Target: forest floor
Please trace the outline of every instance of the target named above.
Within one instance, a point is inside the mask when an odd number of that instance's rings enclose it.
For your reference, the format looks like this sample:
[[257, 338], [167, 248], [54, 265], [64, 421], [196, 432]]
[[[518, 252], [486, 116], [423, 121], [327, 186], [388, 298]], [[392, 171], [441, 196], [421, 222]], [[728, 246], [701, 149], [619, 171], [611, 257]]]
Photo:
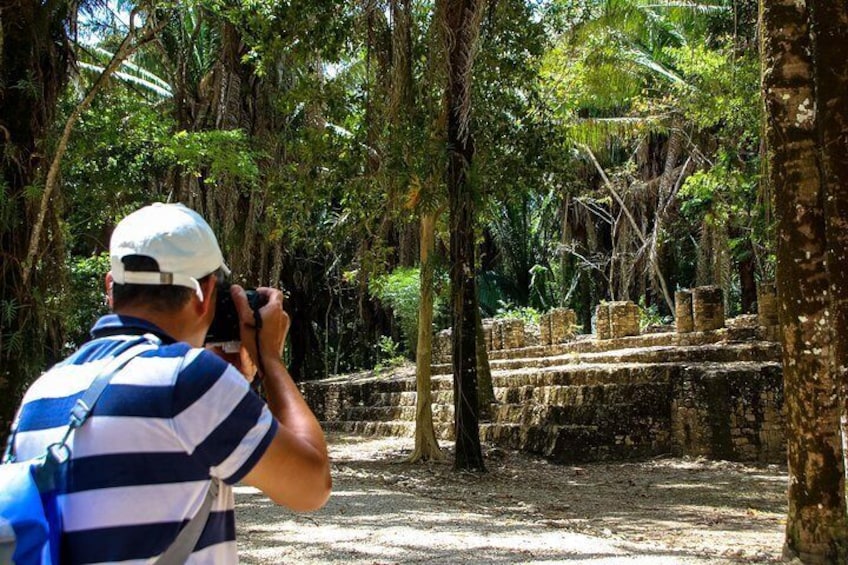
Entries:
[[410, 438], [367, 438], [334, 434], [329, 437], [335, 489], [327, 505], [316, 513], [297, 515], [274, 505], [252, 487], [236, 486], [236, 509], [240, 558], [243, 563], [352, 564], [487, 564], [491, 563], [694, 564], [780, 563], [785, 515], [786, 468], [775, 465], [755, 465], [687, 458], [657, 458], [640, 462], [561, 465], [498, 448], [485, 449], [486, 474], [453, 472], [453, 443], [441, 442], [446, 460], [419, 464], [405, 463], [413, 445]]

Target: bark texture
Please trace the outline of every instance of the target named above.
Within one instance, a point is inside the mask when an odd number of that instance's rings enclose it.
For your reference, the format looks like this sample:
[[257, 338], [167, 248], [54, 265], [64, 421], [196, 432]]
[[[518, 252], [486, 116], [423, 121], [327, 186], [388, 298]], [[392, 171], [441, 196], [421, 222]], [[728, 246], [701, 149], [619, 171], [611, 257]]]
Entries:
[[453, 324], [453, 364], [456, 440], [455, 469], [485, 471], [479, 435], [479, 409], [477, 384], [475, 311], [477, 306], [476, 291], [474, 217], [474, 201], [469, 175], [474, 153], [474, 141], [470, 129], [471, 95], [471, 76], [483, 5], [482, 0], [443, 0], [437, 8], [447, 59], [447, 86], [445, 94], [447, 113], [447, 139], [448, 159], [446, 177], [449, 200], [450, 245]]
[[810, 0], [814, 37], [814, 54], [817, 71], [816, 94], [819, 117], [819, 139], [822, 150], [823, 178], [826, 197], [825, 204], [827, 251], [827, 270], [830, 287], [829, 322], [832, 340], [830, 352], [831, 369], [840, 389], [841, 411], [841, 426], [843, 437], [843, 466], [847, 468], [845, 443], [848, 436], [848, 268], [848, 157], [848, 60], [845, 56], [845, 47], [848, 43], [848, 6], [843, 2]]
[[808, 563], [845, 562], [846, 522], [837, 383], [830, 369], [831, 346], [828, 310], [829, 290], [826, 269], [826, 243], [823, 182], [817, 136], [815, 73], [807, 3], [792, 0], [760, 2], [763, 64], [763, 88], [767, 113], [767, 138], [770, 162], [770, 178], [775, 194], [775, 210], [778, 217], [778, 304], [782, 338], [790, 481], [785, 553]]
[[26, 284], [24, 264], [38, 210], [26, 193], [33, 187], [40, 187], [50, 148], [46, 142], [48, 130], [54, 120], [58, 99], [67, 81], [71, 52], [66, 33], [66, 23], [70, 20], [71, 6], [64, 2], [48, 2], [0, 0], [0, 176], [0, 335], [0, 441], [3, 441], [21, 395], [32, 377], [57, 355], [63, 342], [62, 326], [55, 309], [45, 307], [46, 297], [56, 294], [64, 276], [64, 264], [59, 225], [60, 203], [55, 203], [46, 214], [38, 241], [43, 252], [34, 265], [35, 273]]
[[420, 293], [418, 335], [416, 354], [416, 410], [415, 443], [414, 449], [409, 459], [412, 462], [420, 460], [442, 459], [443, 455], [436, 439], [433, 423], [431, 385], [432, 341], [432, 328], [434, 295], [432, 254], [435, 240], [435, 216], [431, 214], [423, 214], [421, 219], [420, 264]]

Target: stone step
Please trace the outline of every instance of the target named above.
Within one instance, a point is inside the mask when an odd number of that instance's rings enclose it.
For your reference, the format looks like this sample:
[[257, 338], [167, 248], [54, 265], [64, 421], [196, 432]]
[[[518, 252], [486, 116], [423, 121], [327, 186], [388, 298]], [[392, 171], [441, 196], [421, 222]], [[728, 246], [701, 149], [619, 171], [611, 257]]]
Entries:
[[620, 363], [622, 364], [597, 364], [563, 365], [492, 372], [493, 388], [508, 387], [571, 386], [614, 384], [627, 384], [637, 382], [668, 380], [681, 371], [683, 366], [674, 364]]
[[[344, 420], [340, 421], [322, 421], [321, 425], [325, 432], [338, 432], [363, 436], [386, 437], [414, 437], [415, 421], [391, 421], [379, 422], [371, 421], [365, 422]], [[434, 423], [434, 430], [439, 440], [453, 440], [453, 425], [440, 424]]]
[[[492, 421], [480, 423], [482, 441], [539, 454], [564, 463], [651, 456], [663, 453], [698, 455], [735, 460], [780, 461], [784, 457], [781, 372], [779, 363], [733, 363], [708, 363], [681, 365], [602, 367], [603, 376], [613, 370], [614, 382], [599, 382], [598, 374], [587, 379], [588, 367], [571, 367], [542, 374], [538, 370], [527, 376], [500, 375]], [[388, 387], [396, 392], [379, 392], [368, 398], [373, 404], [351, 404], [344, 390], [317, 386], [312, 392], [334, 392], [336, 397], [325, 402], [335, 409], [316, 413], [328, 429], [363, 435], [412, 437], [415, 427], [415, 391], [394, 384]], [[438, 387], [433, 393], [434, 427], [438, 437], [446, 441], [453, 438], [452, 390]], [[365, 398], [354, 392], [349, 398]], [[535, 382], [516, 386], [514, 382]], [[368, 387], [361, 381], [356, 387]]]
[[537, 454], [561, 463], [574, 463], [615, 459], [625, 459], [645, 457], [669, 452], [670, 439], [667, 430], [661, 425], [638, 427], [620, 431], [592, 425], [543, 426], [493, 423], [481, 425], [481, 440], [492, 443], [511, 449], [516, 449]]
[[[496, 391], [497, 404], [493, 406], [492, 421], [505, 423], [548, 424], [593, 423], [616, 418], [659, 417], [657, 406], [670, 406], [670, 386], [666, 383], [644, 383], [635, 385], [609, 385], [530, 387], [524, 394], [516, 394], [516, 389], [506, 388]], [[347, 407], [341, 420], [382, 422], [389, 421], [414, 421], [416, 414], [415, 403], [395, 404]], [[454, 411], [452, 398], [446, 398], [447, 402], [432, 403], [433, 422], [449, 424], [453, 423]]]
[[[648, 363], [681, 363], [777, 361], [780, 356], [780, 344], [761, 341], [750, 342], [680, 346], [668, 345], [659, 345], [648, 347], [632, 347], [623, 349], [596, 351], [571, 351], [555, 354], [549, 354], [543, 357], [532, 355], [533, 351], [521, 350], [514, 350], [514, 354], [519, 356], [511, 358], [490, 358], [490, 367], [493, 372], [579, 364]], [[451, 374], [452, 368], [450, 364], [433, 365], [433, 375]]]
[[489, 359], [508, 359], [518, 357], [542, 357], [575, 352], [580, 353], [600, 352], [621, 349], [663, 346], [697, 346], [718, 343], [730, 343], [762, 340], [762, 329], [754, 327], [729, 327], [712, 331], [683, 333], [667, 332], [600, 340], [593, 335], [579, 335], [570, 341], [551, 345], [535, 345], [522, 348], [493, 350], [489, 351]]
[[497, 402], [501, 404], [526, 404], [562, 406], [581, 405], [586, 405], [609, 402], [613, 403], [630, 402], [636, 401], [646, 403], [655, 402], [655, 394], [666, 394], [669, 388], [669, 382], [665, 381], [655, 382], [617, 383], [608, 384], [574, 385], [525, 386], [519, 387], [500, 387], [495, 389], [495, 397]]
[[[394, 405], [386, 405], [384, 406], [356, 406], [348, 408], [345, 415], [345, 420], [357, 421], [376, 421], [380, 422], [395, 421], [401, 421], [414, 422], [416, 415], [416, 407], [413, 405], [406, 405], [402, 406]], [[432, 408], [433, 422], [452, 424], [454, 416], [454, 409], [452, 404], [437, 404], [433, 403]]]
[[[523, 398], [515, 399], [509, 392], [500, 395], [499, 403], [493, 407], [492, 421], [505, 423], [550, 424], [562, 425], [569, 424], [590, 424], [613, 419], [624, 420], [634, 418], [661, 418], [667, 420], [670, 412], [671, 386], [665, 383], [648, 383], [637, 385], [614, 385], [583, 387], [550, 387]], [[517, 402], [504, 402], [504, 400], [517, 400]]]
[[[493, 385], [497, 400], [506, 403], [533, 402], [541, 404], [569, 404], [585, 399], [593, 387], [617, 387], [650, 383], [659, 384], [675, 382], [687, 375], [734, 372], [742, 375], [759, 373], [765, 368], [780, 371], [779, 363], [743, 362], [730, 365], [718, 363], [680, 364], [661, 364], [571, 365], [493, 372]], [[325, 419], [345, 419], [345, 410], [356, 406], [399, 406], [414, 407], [416, 402], [415, 379], [411, 377], [402, 380], [389, 381], [376, 379], [354, 383], [304, 383], [302, 388], [308, 403], [319, 417]], [[432, 379], [431, 401], [438, 405], [453, 405], [452, 378], [449, 374]], [[592, 394], [596, 396], [605, 388], [596, 388]]]

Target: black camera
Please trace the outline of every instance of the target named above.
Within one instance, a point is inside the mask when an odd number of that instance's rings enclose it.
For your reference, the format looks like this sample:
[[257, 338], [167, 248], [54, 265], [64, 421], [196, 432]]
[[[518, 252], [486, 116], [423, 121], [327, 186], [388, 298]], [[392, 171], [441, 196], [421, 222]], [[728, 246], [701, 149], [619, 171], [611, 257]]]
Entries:
[[[239, 317], [230, 293], [230, 284], [224, 284], [217, 287], [216, 309], [214, 318], [206, 336], [206, 343], [223, 343], [240, 341], [240, 328]], [[257, 311], [267, 303], [267, 297], [252, 289], [247, 289], [246, 293], [248, 302], [252, 310]]]

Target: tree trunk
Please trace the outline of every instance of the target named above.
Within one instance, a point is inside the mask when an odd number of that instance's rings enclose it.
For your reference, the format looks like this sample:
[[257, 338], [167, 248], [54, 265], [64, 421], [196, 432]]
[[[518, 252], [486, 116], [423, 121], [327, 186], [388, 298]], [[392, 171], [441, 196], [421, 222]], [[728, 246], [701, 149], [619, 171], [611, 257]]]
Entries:
[[816, 130], [814, 74], [807, 4], [793, 0], [774, 0], [760, 2], [763, 64], [763, 88], [767, 112], [767, 139], [771, 164], [769, 171], [776, 197], [775, 208], [778, 218], [778, 251], [777, 274], [779, 313], [782, 333], [789, 474], [788, 500], [789, 504], [784, 552], [810, 563], [844, 563], [847, 556], [845, 550], [848, 534], [836, 383], [828, 363], [831, 353], [828, 307], [824, 205]]
[[848, 157], [846, 134], [848, 127], [848, 63], [844, 51], [848, 41], [848, 6], [843, 2], [812, 0], [810, 4], [814, 35], [814, 55], [816, 67], [816, 89], [820, 143], [823, 153], [827, 250], [827, 267], [830, 290], [831, 369], [840, 389], [841, 413], [841, 424], [843, 439], [843, 467], [848, 470], [848, 450], [844, 447], [848, 433], [848, 268]]
[[[3, 256], [0, 260], [0, 443], [4, 441], [19, 400], [30, 380], [43, 368], [46, 360], [61, 349], [63, 325], [60, 312], [54, 307], [47, 308], [42, 297], [58, 295], [57, 285], [61, 284], [64, 258], [56, 246], [51, 247], [49, 255], [38, 265], [30, 283], [23, 284], [24, 277], [28, 276], [23, 268], [37, 215], [26, 195], [27, 187], [41, 185], [47, 133], [54, 120], [59, 97], [67, 81], [71, 49], [66, 34], [67, 20], [75, 16], [65, 2], [44, 3], [28, 0], [20, 2], [3, 1], [0, 5], [0, 144], [0, 246]], [[39, 276], [48, 271], [51, 276]]]
[[409, 459], [410, 462], [443, 458], [434, 430], [432, 412], [431, 384], [433, 299], [433, 289], [434, 283], [432, 254], [435, 240], [435, 216], [429, 212], [421, 215], [420, 270], [420, 295], [416, 360], [416, 412], [415, 447]]
[[448, 157], [446, 179], [449, 199], [451, 276], [451, 286], [453, 317], [453, 360], [456, 448], [455, 469], [485, 471], [479, 434], [479, 412], [476, 358], [476, 294], [474, 216], [474, 203], [469, 175], [474, 153], [473, 137], [470, 132], [471, 90], [471, 73], [482, 13], [482, 0], [442, 0], [440, 9], [443, 37], [448, 68], [445, 101], [447, 112], [447, 140]]

